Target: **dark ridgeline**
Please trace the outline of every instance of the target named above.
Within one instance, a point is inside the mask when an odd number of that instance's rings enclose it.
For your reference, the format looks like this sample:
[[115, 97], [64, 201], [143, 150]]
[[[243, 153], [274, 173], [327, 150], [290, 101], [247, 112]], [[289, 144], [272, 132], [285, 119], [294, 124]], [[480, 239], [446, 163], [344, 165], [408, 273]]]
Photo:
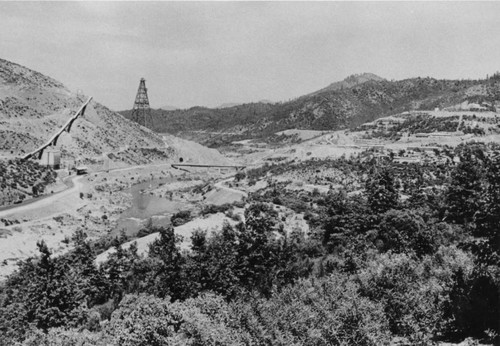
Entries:
[[[267, 103], [248, 103], [226, 108], [216, 108], [196, 107], [175, 110], [151, 109], [151, 116], [155, 125], [147, 126], [156, 132], [168, 133], [198, 142], [207, 146], [216, 147], [232, 141], [253, 138], [269, 138], [277, 132], [289, 129], [318, 130], [322, 131], [354, 128], [364, 123], [373, 121], [379, 118], [411, 110], [430, 110], [446, 108], [466, 101], [470, 103], [493, 103], [498, 97], [499, 80], [497, 75], [483, 80], [441, 80], [429, 77], [390, 81], [371, 74], [349, 76], [343, 81], [334, 83], [323, 89], [288, 101], [271, 104]], [[128, 119], [133, 119], [133, 110], [118, 112]]]

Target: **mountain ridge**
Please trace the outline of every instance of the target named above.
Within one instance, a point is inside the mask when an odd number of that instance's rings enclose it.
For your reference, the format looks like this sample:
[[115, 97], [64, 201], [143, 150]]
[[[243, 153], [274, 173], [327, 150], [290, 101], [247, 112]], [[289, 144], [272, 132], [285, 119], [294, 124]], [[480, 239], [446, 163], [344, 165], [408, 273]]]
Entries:
[[350, 88], [363, 83], [374, 80], [375, 81], [381, 81], [385, 80], [385, 79], [374, 74], [365, 72], [363, 73], [350, 75], [341, 81], [334, 82], [323, 88], [306, 95], [304, 96], [310, 96], [322, 93], [323, 92], [341, 90], [345, 88]]
[[158, 107], [158, 109], [165, 110], [175, 110], [180, 109], [179, 107], [171, 105], [163, 105], [165, 106]]
[[[478, 103], [485, 102], [489, 103], [491, 108], [500, 107], [500, 78], [496, 77], [485, 80], [440, 80], [428, 77], [411, 78], [398, 81], [389, 81], [372, 74], [352, 75], [341, 82], [332, 83], [327, 87], [287, 102], [280, 102], [273, 104], [249, 103], [222, 109], [213, 109], [205, 107], [194, 107], [184, 110], [158, 112], [153, 110], [153, 130], [178, 135], [184, 138], [195, 140], [205, 145], [217, 147], [231, 141], [252, 138], [267, 138], [277, 132], [289, 129], [320, 130], [325, 131], [353, 128], [363, 123], [372, 121], [378, 118], [411, 110], [431, 110], [448, 107], [465, 101]], [[125, 117], [130, 117], [130, 111], [122, 111]]]

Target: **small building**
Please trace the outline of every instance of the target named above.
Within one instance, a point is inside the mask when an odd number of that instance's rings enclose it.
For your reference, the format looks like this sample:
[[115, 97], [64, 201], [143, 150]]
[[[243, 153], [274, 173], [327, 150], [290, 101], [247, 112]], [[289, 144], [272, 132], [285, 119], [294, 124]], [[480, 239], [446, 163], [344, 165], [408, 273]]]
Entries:
[[53, 149], [45, 149], [43, 152], [42, 157], [40, 160], [40, 165], [47, 166], [49, 166], [55, 169], [60, 169], [61, 159], [61, 154], [59, 150]]
[[78, 166], [77, 168], [76, 166], [76, 171], [77, 175], [84, 175], [88, 173], [88, 168], [85, 166]]

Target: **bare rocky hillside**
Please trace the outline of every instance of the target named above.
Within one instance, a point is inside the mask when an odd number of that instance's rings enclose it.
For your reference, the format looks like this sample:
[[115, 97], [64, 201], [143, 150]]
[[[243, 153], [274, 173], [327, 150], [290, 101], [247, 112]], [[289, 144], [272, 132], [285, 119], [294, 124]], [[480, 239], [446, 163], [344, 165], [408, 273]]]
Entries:
[[[51, 78], [17, 64], [0, 59], [0, 152], [7, 156], [11, 155], [18, 156], [33, 150], [50, 138], [53, 133], [76, 111], [87, 97], [74, 94], [61, 84]], [[126, 119], [117, 113], [96, 102], [92, 101], [86, 110], [85, 115], [77, 120], [71, 130], [70, 134], [65, 133], [61, 136], [58, 144], [64, 157], [75, 158], [91, 158], [107, 153], [125, 152], [124, 160], [131, 163], [144, 161], [144, 152], [138, 149], [164, 148], [165, 146], [161, 136]], [[163, 152], [148, 152], [150, 161], [168, 155], [167, 151]]]

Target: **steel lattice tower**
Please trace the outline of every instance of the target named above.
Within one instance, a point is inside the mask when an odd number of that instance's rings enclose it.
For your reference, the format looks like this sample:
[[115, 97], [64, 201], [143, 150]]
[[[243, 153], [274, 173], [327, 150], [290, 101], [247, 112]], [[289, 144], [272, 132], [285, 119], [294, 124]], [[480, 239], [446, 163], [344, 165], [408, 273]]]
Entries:
[[139, 86], [135, 100], [132, 113], [131, 120], [136, 122], [143, 126], [150, 128], [153, 124], [152, 123], [151, 111], [150, 107], [147, 93], [147, 89], [145, 85], [145, 79], [141, 78]]

